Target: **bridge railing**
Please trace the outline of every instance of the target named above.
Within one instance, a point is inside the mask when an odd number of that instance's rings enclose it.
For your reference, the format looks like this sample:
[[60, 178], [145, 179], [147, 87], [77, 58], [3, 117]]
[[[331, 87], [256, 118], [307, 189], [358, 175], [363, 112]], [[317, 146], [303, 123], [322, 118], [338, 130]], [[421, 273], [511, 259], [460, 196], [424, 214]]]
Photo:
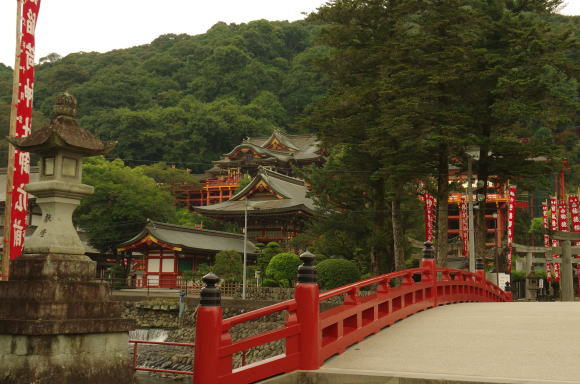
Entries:
[[[474, 273], [462, 270], [435, 267], [434, 258], [426, 257], [421, 261], [421, 267], [399, 271], [371, 278], [321, 293], [316, 282], [316, 269], [313, 264], [314, 256], [307, 252], [300, 256], [304, 263], [300, 266], [294, 299], [226, 319], [222, 319], [219, 290], [214, 286], [219, 279], [211, 273], [203, 277], [207, 285], [201, 292], [201, 303], [197, 314], [194, 380], [195, 384], [249, 383], [298, 369], [309, 370], [317, 369], [331, 356], [342, 353], [349, 346], [361, 341], [366, 337], [415, 313], [440, 305], [461, 302], [486, 302], [511, 301], [511, 295], [485, 279], [484, 271], [479, 270]], [[274, 314], [286, 312], [286, 321], [282, 327], [233, 342], [229, 331], [233, 326]], [[284, 340], [285, 353], [234, 369], [233, 355], [278, 340]], [[321, 303], [339, 300], [333, 308], [320, 312]], [[430, 243], [426, 243], [425, 256], [434, 255]]]

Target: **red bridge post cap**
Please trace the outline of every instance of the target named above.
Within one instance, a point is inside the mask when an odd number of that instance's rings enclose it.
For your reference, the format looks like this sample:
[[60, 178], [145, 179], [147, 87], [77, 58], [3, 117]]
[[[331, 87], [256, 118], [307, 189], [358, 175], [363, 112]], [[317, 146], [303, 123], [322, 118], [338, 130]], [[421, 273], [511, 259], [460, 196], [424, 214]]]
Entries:
[[429, 241], [425, 241], [424, 243], [424, 247], [422, 251], [423, 256], [421, 257], [424, 259], [434, 259], [435, 257], [435, 252], [433, 248], [433, 243]]
[[306, 251], [299, 256], [303, 263], [303, 264], [299, 266], [298, 271], [298, 283], [312, 283], [317, 284], [317, 273], [316, 268], [314, 264], [315, 255], [308, 251]]
[[221, 306], [221, 294], [219, 288], [215, 285], [220, 281], [219, 277], [212, 272], [210, 272], [201, 278], [206, 285], [200, 292], [200, 306]]

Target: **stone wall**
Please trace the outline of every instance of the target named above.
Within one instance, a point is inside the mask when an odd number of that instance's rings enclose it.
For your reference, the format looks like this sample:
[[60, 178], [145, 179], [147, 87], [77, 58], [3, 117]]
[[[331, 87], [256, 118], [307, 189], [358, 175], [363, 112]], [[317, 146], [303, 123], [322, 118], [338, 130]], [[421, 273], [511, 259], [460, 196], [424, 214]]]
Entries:
[[[294, 298], [294, 288], [266, 287], [247, 287], [246, 292], [246, 298], [249, 300], [269, 300], [278, 302], [283, 301], [289, 300]], [[236, 298], [242, 298], [242, 289], [238, 288], [233, 296]]]
[[123, 317], [133, 319], [137, 322], [137, 328], [156, 328], [171, 329], [179, 327], [179, 303], [175, 300], [168, 299], [166, 300], [138, 301], [139, 302], [125, 302], [124, 305]]
[[[161, 299], [137, 301], [130, 300], [124, 302], [125, 311], [122, 316], [137, 320], [138, 328], [162, 328], [170, 330], [167, 341], [190, 343], [195, 343], [195, 318], [199, 299], [186, 299], [186, 309], [180, 319], [177, 299]], [[192, 349], [187, 347], [149, 345], [139, 345], [138, 366], [150, 368], [190, 371], [192, 370]], [[233, 341], [239, 340], [283, 326], [286, 317], [286, 313], [278, 313], [232, 327], [230, 331]], [[275, 342], [255, 348], [246, 352], [245, 357], [238, 353], [234, 358], [234, 367], [240, 367], [243, 359], [248, 364], [284, 353], [284, 341], [280, 340]], [[222, 304], [224, 318], [235, 316], [262, 307], [273, 304], [274, 302], [230, 300], [224, 300]], [[132, 354], [132, 348], [128, 349]]]

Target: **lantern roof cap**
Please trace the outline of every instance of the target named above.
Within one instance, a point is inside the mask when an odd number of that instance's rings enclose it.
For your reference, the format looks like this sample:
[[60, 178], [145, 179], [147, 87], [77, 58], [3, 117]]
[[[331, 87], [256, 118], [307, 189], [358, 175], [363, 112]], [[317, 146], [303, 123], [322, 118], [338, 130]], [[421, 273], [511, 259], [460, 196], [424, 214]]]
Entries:
[[34, 132], [28, 137], [7, 137], [8, 141], [21, 150], [36, 153], [42, 153], [61, 150], [64, 150], [88, 156], [102, 155], [110, 151], [116, 144], [116, 142], [103, 142], [92, 134], [79, 126], [78, 122], [74, 117], [77, 111], [76, 100], [67, 93], [56, 96], [56, 102], [54, 108], [57, 116], [51, 120], [50, 124]]

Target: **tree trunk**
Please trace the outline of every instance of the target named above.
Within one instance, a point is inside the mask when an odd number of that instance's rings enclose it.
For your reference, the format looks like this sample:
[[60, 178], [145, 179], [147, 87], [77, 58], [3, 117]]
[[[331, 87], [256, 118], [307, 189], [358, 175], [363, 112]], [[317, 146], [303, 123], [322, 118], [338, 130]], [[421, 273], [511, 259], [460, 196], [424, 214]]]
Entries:
[[449, 149], [447, 145], [443, 143], [439, 145], [437, 192], [437, 240], [436, 244], [437, 258], [437, 264], [442, 267], [447, 267], [448, 243], [448, 208], [449, 186], [449, 161], [448, 157]]
[[373, 183], [373, 204], [375, 208], [373, 215], [373, 230], [372, 249], [371, 253], [374, 253], [375, 262], [373, 265], [373, 274], [379, 274], [392, 271], [394, 270], [394, 260], [388, 251], [387, 240], [387, 212], [385, 186], [385, 180], [382, 178]]
[[374, 246], [371, 246], [370, 251], [370, 269], [372, 274], [374, 275], [378, 275], [381, 273], [380, 272], [378, 264], [376, 251]]
[[405, 258], [403, 238], [402, 222], [401, 218], [400, 199], [399, 193], [396, 193], [392, 201], [392, 213], [393, 242], [394, 256], [395, 270], [401, 270], [405, 269]]

